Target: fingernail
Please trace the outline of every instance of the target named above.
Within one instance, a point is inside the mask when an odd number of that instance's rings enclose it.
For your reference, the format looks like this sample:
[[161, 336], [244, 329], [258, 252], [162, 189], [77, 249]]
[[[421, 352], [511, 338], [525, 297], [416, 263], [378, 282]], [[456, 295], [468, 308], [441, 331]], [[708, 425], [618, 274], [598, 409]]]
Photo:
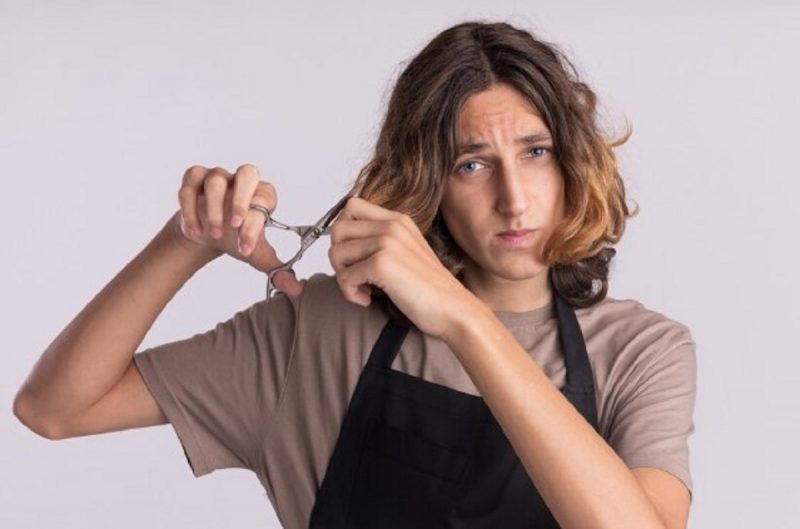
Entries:
[[248, 254], [250, 251], [251, 247], [247, 244], [243, 244], [239, 246], [240, 253], [241, 253], [244, 255]]
[[214, 227], [216, 228], [212, 228], [211, 233], [212, 237], [214, 238], [218, 238], [222, 235], [222, 231], [218, 228]]
[[243, 220], [241, 216], [237, 215], [233, 215], [230, 222], [232, 227], [239, 227], [242, 223]]

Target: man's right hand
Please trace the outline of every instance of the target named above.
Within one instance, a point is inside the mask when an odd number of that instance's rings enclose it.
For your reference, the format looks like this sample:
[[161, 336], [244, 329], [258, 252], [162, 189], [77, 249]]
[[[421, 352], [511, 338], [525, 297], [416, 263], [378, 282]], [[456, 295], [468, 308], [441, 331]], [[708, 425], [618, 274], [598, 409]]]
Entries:
[[[264, 206], [272, 215], [277, 205], [277, 193], [273, 184], [260, 179], [260, 173], [255, 165], [243, 164], [232, 174], [220, 167], [209, 168], [195, 165], [186, 170], [178, 195], [180, 208], [171, 221], [177, 224], [176, 232], [181, 243], [196, 249], [204, 249], [224, 253], [249, 264], [264, 273], [283, 264], [278, 258], [274, 248], [267, 242], [264, 227], [267, 219], [261, 211], [248, 209], [250, 204]], [[302, 292], [302, 285], [291, 272], [277, 274], [273, 277], [276, 288], [292, 296]]]

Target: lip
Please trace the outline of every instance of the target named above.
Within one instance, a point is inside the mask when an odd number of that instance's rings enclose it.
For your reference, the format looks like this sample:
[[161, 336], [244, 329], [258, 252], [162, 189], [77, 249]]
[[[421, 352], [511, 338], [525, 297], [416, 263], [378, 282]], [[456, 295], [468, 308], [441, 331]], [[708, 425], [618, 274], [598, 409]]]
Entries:
[[508, 247], [523, 247], [532, 244], [533, 236], [536, 230], [530, 229], [525, 230], [510, 230], [498, 233], [497, 236], [503, 246]]
[[521, 236], [530, 233], [534, 231], [533, 229], [525, 229], [521, 230], [510, 230], [498, 233], [499, 236]]

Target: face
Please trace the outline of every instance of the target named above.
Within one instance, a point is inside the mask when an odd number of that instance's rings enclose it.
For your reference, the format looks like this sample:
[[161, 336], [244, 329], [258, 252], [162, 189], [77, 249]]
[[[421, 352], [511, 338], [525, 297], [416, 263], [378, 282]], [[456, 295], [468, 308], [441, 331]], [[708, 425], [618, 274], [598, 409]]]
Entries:
[[465, 277], [487, 285], [504, 280], [529, 280], [547, 278], [547, 268], [542, 262], [542, 248], [564, 213], [564, 194], [562, 173], [552, 151], [553, 143], [548, 129], [536, 110], [516, 89], [504, 84], [495, 84], [490, 89], [474, 94], [467, 99], [458, 116], [456, 139], [458, 147], [455, 163], [446, 181], [443, 200], [440, 207], [443, 218], [452, 236], [467, 255], [465, 266]]

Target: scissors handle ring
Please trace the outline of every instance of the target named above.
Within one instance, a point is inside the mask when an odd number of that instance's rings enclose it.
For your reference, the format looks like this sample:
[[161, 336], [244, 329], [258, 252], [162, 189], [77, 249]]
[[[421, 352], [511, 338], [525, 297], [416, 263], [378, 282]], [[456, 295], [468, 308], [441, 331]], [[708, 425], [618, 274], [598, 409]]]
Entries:
[[273, 277], [278, 273], [282, 271], [286, 271], [292, 273], [296, 278], [296, 274], [292, 266], [295, 261], [290, 261], [270, 270], [268, 273], [267, 282], [266, 297], [268, 300], [272, 298], [278, 290], [276, 288], [273, 284]]
[[270, 224], [271, 216], [269, 211], [266, 207], [256, 204], [250, 204], [248, 209], [251, 210], [255, 210], [259, 211], [265, 215], [266, 221], [265, 219], [266, 224]]

